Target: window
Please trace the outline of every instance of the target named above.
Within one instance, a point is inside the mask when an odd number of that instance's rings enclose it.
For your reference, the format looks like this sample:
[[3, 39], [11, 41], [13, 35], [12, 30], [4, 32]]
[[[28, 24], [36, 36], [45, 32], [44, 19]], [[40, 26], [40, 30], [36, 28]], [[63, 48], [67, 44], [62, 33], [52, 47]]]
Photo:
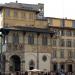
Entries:
[[52, 50], [51, 57], [52, 58], [56, 58], [57, 56], [57, 51], [56, 50]]
[[60, 30], [56, 30], [58, 31], [56, 32], [59, 37], [60, 35]]
[[33, 13], [29, 13], [29, 19], [33, 19], [34, 18], [34, 14]]
[[59, 41], [59, 45], [63, 47], [64, 45], [65, 47], [65, 43], [64, 39], [60, 39]]
[[61, 30], [61, 36], [64, 36], [65, 34], [65, 30]]
[[10, 9], [8, 8], [5, 9], [6, 16], [10, 16]]
[[47, 45], [48, 44], [47, 35], [43, 35], [42, 38], [42, 45]]
[[53, 71], [57, 71], [58, 67], [57, 69], [57, 63], [53, 63]]
[[72, 21], [72, 27], [75, 28], [75, 21]]
[[27, 19], [26, 18], [26, 13], [24, 12], [21, 13], [21, 18]]
[[18, 17], [18, 12], [15, 8], [14, 13], [14, 17]]
[[16, 33], [13, 33], [13, 44], [19, 44], [19, 35], [16, 31]]
[[73, 31], [73, 36], [75, 36], [75, 31]]
[[59, 36], [60, 34], [60, 30], [58, 29], [53, 29], [52, 32], [53, 30], [56, 34], [56, 36]]
[[66, 36], [72, 36], [72, 31], [70, 30], [66, 30]]
[[52, 46], [56, 46], [57, 44], [56, 39], [53, 39], [52, 44]]
[[72, 47], [72, 42], [69, 38], [66, 42], [66, 46], [68, 47]]
[[61, 27], [64, 27], [65, 25], [65, 20], [63, 18], [61, 21]]
[[73, 47], [75, 47], [75, 40], [73, 40]]
[[75, 60], [75, 49], [73, 53], [73, 57]]
[[63, 63], [60, 64], [60, 69], [63, 70], [65, 69], [65, 64]]
[[52, 26], [53, 22], [53, 20], [52, 19], [48, 19], [48, 25], [51, 26]]
[[68, 58], [72, 58], [72, 50], [68, 50]]
[[45, 55], [43, 55], [42, 59], [44, 62], [47, 61], [47, 56]]
[[64, 58], [64, 50], [62, 48], [60, 51], [60, 58]]
[[28, 37], [28, 44], [34, 44], [34, 34], [29, 34]]

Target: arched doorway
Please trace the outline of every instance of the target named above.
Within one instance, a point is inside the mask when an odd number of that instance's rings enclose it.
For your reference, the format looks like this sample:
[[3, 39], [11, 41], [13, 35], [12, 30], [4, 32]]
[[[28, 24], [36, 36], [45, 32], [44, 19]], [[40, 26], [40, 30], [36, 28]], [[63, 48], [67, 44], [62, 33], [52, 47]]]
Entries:
[[35, 68], [35, 64], [33, 60], [30, 60], [29, 65], [29, 70], [31, 70]]
[[14, 56], [11, 56], [10, 61], [10, 68], [9, 66], [10, 70], [11, 71], [20, 71], [20, 66], [21, 64], [20, 57], [16, 55], [12, 55]]

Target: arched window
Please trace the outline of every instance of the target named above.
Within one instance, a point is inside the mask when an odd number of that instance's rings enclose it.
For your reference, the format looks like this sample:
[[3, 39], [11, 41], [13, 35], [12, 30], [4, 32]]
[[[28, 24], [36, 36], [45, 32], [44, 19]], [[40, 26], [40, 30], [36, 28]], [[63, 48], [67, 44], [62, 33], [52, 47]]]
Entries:
[[34, 34], [29, 34], [28, 37], [28, 44], [34, 44]]
[[29, 64], [29, 68], [30, 70], [34, 69], [35, 65], [34, 61], [32, 60], [30, 60]]
[[43, 35], [42, 38], [42, 45], [47, 45], [48, 44], [48, 40], [47, 35]]
[[13, 44], [19, 44], [19, 36], [18, 32], [14, 33], [13, 34]]

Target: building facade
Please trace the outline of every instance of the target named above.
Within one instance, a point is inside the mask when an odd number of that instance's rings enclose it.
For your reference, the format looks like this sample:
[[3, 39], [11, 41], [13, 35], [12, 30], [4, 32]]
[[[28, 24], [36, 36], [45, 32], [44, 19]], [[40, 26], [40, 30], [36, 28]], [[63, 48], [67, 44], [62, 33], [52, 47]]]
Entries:
[[4, 68], [6, 72], [13, 71], [26, 71], [30, 69], [36, 68], [44, 71], [54, 71], [61, 70], [68, 71], [70, 72], [75, 71], [75, 36], [75, 20], [68, 19], [64, 19], [48, 17], [44, 17], [44, 5], [39, 3], [39, 4], [36, 5], [32, 4], [13, 3], [11, 1], [11, 3], [7, 3], [3, 4], [0, 5], [0, 25], [1, 29], [0, 30], [2, 33], [2, 38], [1, 36], [2, 41], [1, 46], [2, 47], [1, 49], [5, 52], [1, 52], [5, 55], [4, 65], [5, 63]]

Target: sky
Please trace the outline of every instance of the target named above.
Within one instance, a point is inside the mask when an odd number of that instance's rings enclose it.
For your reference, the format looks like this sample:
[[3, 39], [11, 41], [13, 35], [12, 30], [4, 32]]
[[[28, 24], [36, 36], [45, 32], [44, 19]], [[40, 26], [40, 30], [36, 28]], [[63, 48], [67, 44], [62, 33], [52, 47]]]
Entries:
[[[33, 4], [43, 3], [44, 5], [44, 15], [45, 17], [49, 17], [62, 18], [75, 19], [75, 0], [17, 0], [19, 4], [20, 3], [24, 3]], [[16, 2], [16, 0], [0, 0], [0, 4], [3, 3]]]

